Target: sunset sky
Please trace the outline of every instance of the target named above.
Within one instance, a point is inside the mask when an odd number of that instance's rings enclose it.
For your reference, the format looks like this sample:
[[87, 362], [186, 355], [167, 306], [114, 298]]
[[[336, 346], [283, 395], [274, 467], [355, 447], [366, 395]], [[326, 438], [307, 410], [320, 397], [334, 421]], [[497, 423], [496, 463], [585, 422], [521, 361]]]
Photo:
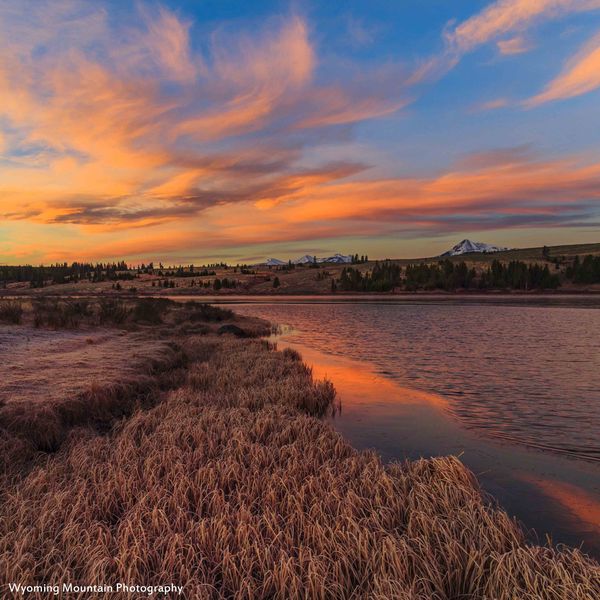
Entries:
[[256, 262], [270, 256], [286, 259], [301, 254], [366, 253], [372, 258], [434, 256], [463, 238], [516, 247], [600, 241], [600, 0], [370, 0], [338, 2], [310, 1], [176, 0], [160, 2], [0, 0], [0, 264], [85, 260], [161, 261], [171, 263]]

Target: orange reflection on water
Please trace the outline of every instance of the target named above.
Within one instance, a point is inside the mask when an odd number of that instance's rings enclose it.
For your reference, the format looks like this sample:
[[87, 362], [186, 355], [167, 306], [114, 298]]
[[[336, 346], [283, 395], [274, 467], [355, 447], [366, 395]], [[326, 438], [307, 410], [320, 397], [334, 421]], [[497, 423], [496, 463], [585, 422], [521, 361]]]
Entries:
[[434, 394], [401, 386], [392, 380], [380, 375], [366, 363], [362, 363], [340, 356], [333, 356], [294, 342], [281, 338], [279, 345], [285, 347], [290, 347], [300, 352], [305, 363], [311, 366], [315, 379], [329, 379], [334, 385], [344, 407], [348, 407], [353, 405], [376, 404], [380, 405], [401, 403], [406, 405], [419, 404], [433, 405], [440, 408], [447, 409], [448, 405], [444, 398]]
[[600, 502], [594, 498], [587, 492], [576, 485], [526, 474], [520, 474], [519, 478], [523, 480], [531, 483], [540, 489], [545, 494], [557, 502], [571, 513], [576, 518], [591, 526], [593, 530], [600, 532]]

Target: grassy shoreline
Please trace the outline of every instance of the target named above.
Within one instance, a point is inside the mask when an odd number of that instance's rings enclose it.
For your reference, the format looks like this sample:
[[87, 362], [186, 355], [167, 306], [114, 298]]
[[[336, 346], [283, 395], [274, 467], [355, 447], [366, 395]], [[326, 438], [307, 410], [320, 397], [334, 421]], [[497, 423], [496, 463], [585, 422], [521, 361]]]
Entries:
[[[5, 459], [0, 496], [0, 581], [8, 598], [7, 583], [46, 583], [184, 585], [184, 598], [554, 598], [593, 599], [600, 584], [600, 566], [576, 550], [529, 546], [517, 524], [482, 494], [473, 475], [454, 457], [385, 465], [375, 453], [357, 451], [319, 417], [335, 405], [335, 392], [330, 383], [315, 380], [296, 352], [281, 351], [257, 337], [269, 328], [262, 322], [233, 317], [228, 311], [210, 312], [193, 305], [167, 305], [155, 324], [135, 319], [135, 306], [121, 326], [148, 340], [167, 341], [174, 352], [144, 374], [144, 386], [132, 394], [123, 411], [123, 390], [95, 390], [95, 401], [79, 395], [38, 413], [43, 422], [60, 412], [62, 429], [50, 451], [33, 436], [28, 421], [10, 421], [10, 402], [0, 410], [0, 438]], [[132, 598], [128, 594], [108, 592], [104, 598]], [[224, 324], [235, 325], [229, 333], [218, 334]], [[43, 592], [26, 597], [47, 598]]]

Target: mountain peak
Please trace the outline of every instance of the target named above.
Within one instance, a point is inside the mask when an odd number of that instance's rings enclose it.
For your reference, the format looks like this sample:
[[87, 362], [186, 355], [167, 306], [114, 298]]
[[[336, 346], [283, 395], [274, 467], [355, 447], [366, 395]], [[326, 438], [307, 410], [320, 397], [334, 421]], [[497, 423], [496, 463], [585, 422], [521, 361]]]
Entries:
[[268, 258], [265, 263], [268, 266], [281, 266], [287, 264], [286, 262], [276, 258]]
[[455, 256], [472, 253], [493, 253], [508, 250], [508, 248], [496, 246], [481, 242], [475, 242], [468, 239], [464, 239], [453, 247], [453, 248], [441, 254], [440, 256]]
[[[307, 254], [299, 258], [297, 258], [291, 261], [292, 264], [305, 264], [324, 263], [348, 264], [352, 262], [352, 256], [339, 253], [336, 253], [327, 257], [318, 258], [314, 255]], [[280, 266], [287, 265], [289, 261], [285, 261], [275, 258], [268, 258], [264, 264], [267, 266]]]

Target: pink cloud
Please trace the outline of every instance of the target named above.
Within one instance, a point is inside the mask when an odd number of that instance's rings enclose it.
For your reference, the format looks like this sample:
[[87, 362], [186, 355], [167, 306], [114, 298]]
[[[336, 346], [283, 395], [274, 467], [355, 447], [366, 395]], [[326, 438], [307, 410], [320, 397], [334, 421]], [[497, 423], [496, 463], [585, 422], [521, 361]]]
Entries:
[[551, 81], [541, 93], [525, 101], [524, 105], [528, 107], [534, 107], [548, 102], [575, 97], [588, 93], [600, 87], [600, 33], [591, 39], [577, 54], [568, 61], [561, 74]]

